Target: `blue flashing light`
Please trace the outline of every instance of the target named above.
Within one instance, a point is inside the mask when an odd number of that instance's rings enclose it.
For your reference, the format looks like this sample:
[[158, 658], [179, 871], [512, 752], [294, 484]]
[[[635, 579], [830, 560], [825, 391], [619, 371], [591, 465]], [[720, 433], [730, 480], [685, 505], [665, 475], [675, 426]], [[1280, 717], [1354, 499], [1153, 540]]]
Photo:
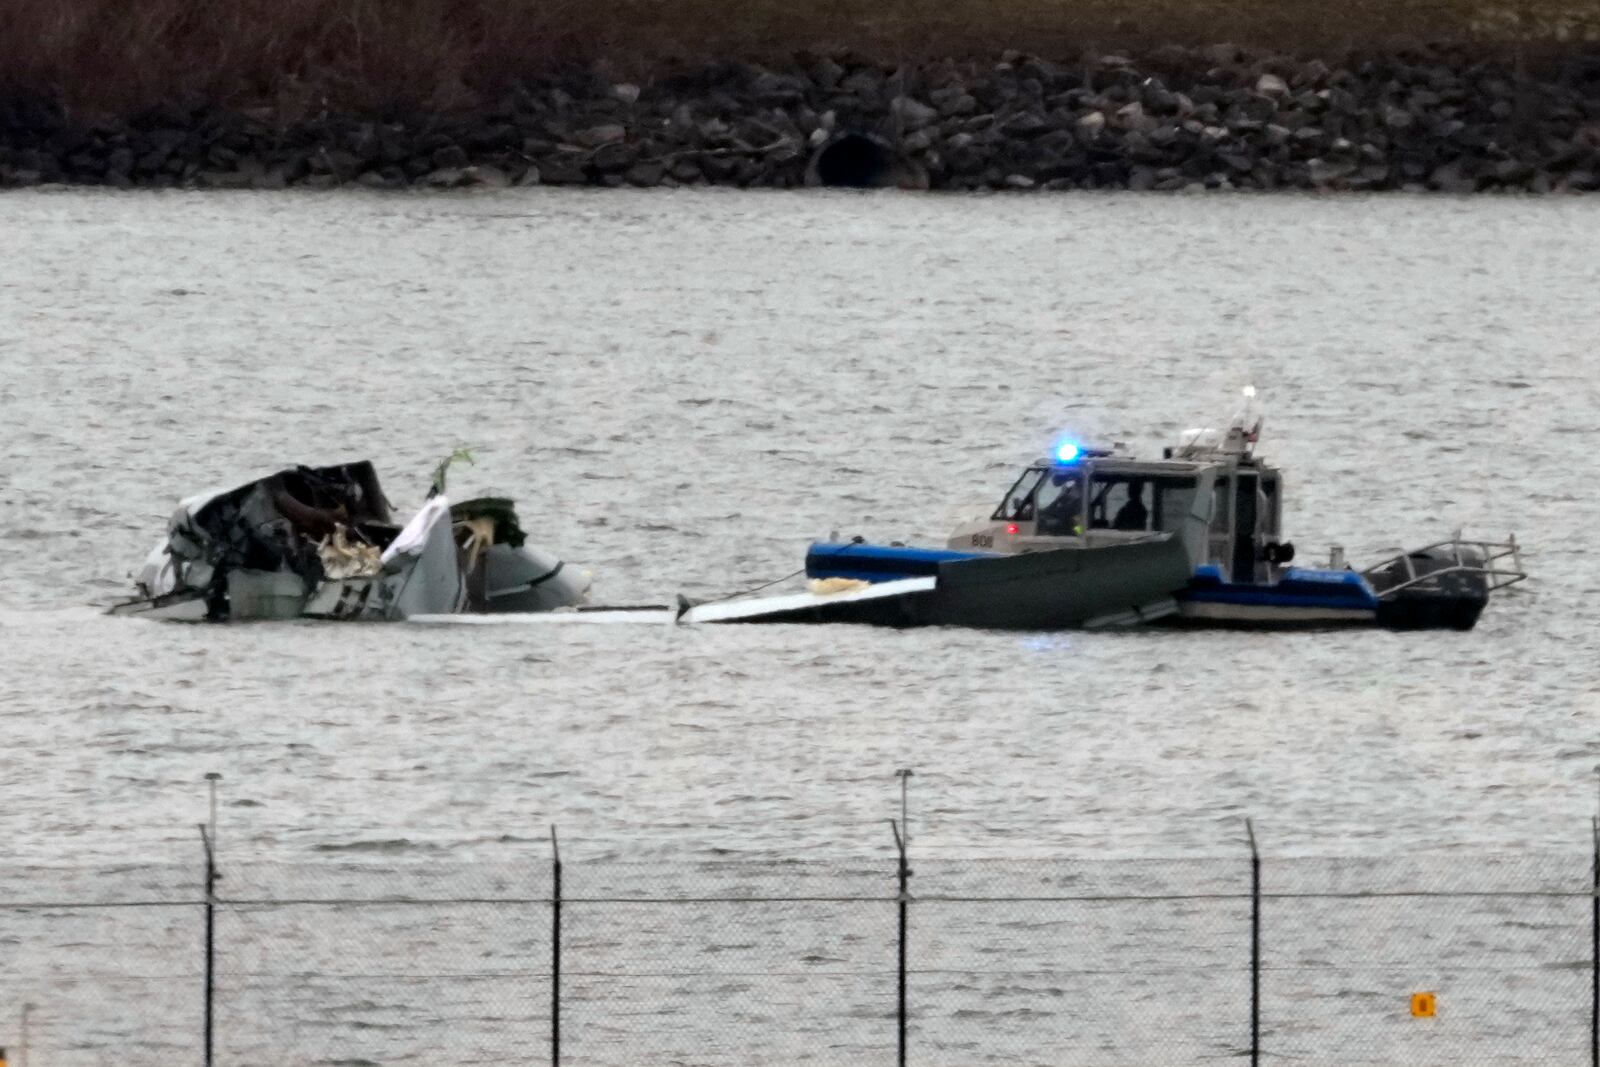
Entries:
[[1073, 441], [1063, 441], [1056, 450], [1056, 458], [1058, 462], [1065, 464], [1074, 463], [1081, 455], [1081, 447]]

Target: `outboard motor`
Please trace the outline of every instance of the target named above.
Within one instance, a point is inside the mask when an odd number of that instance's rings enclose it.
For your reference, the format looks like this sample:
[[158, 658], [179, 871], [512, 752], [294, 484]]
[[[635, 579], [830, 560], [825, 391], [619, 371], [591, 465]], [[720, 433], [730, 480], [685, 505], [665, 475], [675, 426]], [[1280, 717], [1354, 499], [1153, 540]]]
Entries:
[[1440, 546], [1395, 559], [1385, 566], [1366, 575], [1380, 601], [1377, 614], [1378, 623], [1387, 628], [1401, 630], [1442, 628], [1471, 631], [1488, 602], [1490, 589], [1483, 568], [1485, 561], [1481, 552], [1469, 546]]

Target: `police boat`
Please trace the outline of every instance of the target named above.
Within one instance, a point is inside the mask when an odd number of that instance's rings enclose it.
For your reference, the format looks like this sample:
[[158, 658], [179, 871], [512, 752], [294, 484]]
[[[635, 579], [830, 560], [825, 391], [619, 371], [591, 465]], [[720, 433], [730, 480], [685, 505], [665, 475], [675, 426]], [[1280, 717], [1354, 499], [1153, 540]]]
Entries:
[[[1031, 629], [1043, 618], [1092, 627], [1158, 622], [1185, 626], [1279, 629], [1366, 626], [1400, 630], [1473, 628], [1492, 593], [1526, 579], [1514, 536], [1503, 542], [1474, 541], [1457, 535], [1356, 570], [1345, 563], [1342, 547], [1333, 546], [1327, 567], [1297, 567], [1295, 546], [1282, 537], [1283, 475], [1255, 455], [1262, 419], [1251, 420], [1248, 407], [1225, 431], [1193, 430], [1156, 460], [1137, 460], [1116, 449], [1091, 449], [1069, 442], [1022, 472], [989, 516], [958, 527], [943, 550], [834, 540], [810, 545], [805, 566], [814, 588], [926, 582], [930, 594], [941, 585], [965, 586], [968, 611], [924, 620]], [[1022, 570], [1008, 586], [994, 583], [984, 572], [998, 561], [1073, 552], [1099, 579], [1088, 586], [1096, 601], [1078, 611], [1042, 612], [1035, 599], [1079, 598], [1085, 590], [1082, 580], [1044, 589]], [[1170, 566], [1146, 566], [1152, 557], [1169, 561], [1178, 544], [1186, 552], [1181, 574], [1175, 580]], [[1121, 554], [1160, 542], [1169, 546], [1164, 556]]]

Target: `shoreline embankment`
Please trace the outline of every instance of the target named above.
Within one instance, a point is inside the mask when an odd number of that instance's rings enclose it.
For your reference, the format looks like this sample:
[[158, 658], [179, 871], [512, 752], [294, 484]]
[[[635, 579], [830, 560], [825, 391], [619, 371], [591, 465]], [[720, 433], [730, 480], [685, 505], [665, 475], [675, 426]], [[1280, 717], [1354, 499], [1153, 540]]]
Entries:
[[522, 185], [800, 187], [810, 185], [883, 186], [939, 190], [1232, 189], [1578, 192], [1600, 190], [1600, 48], [1575, 46], [1537, 57], [1446, 47], [1388, 48], [1326, 60], [1217, 45], [1094, 52], [1063, 61], [1008, 50], [983, 59], [920, 59], [893, 63], [837, 51], [764, 62], [701, 62], [628, 79], [595, 62], [478, 93], [470, 106], [252, 106], [192, 92], [120, 112], [64, 105], [56, 94], [0, 88], [0, 188], [54, 183], [151, 188], [445, 188]]

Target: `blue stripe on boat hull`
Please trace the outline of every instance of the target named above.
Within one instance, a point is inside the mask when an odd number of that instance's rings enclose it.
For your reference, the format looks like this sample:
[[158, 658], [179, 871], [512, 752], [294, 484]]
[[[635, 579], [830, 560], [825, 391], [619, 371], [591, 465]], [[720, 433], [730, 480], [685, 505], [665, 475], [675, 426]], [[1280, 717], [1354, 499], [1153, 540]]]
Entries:
[[1299, 594], [1279, 593], [1267, 586], [1257, 589], [1196, 590], [1192, 588], [1182, 594], [1181, 599], [1186, 602], [1222, 604], [1255, 607], [1274, 607], [1363, 611], [1376, 612], [1376, 603], [1370, 604], [1359, 598], [1343, 596], [1318, 596]]

